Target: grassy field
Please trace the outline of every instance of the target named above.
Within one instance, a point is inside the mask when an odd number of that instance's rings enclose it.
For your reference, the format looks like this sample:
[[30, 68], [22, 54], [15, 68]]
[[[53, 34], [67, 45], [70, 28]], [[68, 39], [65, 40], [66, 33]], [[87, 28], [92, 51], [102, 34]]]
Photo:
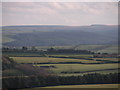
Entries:
[[[118, 46], [116, 45], [108, 45], [110, 46], [106, 45], [80, 45], [78, 46], [74, 49], [83, 50], [88, 50], [96, 52], [107, 53], [118, 53]], [[52, 46], [53, 48], [58, 49], [71, 49], [76, 46]], [[43, 49], [44, 50], [50, 48], [50, 46], [45, 46], [41, 47], [43, 46], [38, 46], [37, 49]]]
[[[96, 52], [105, 53], [118, 53], [118, 46], [116, 45], [108, 45], [110, 46], [106, 45], [80, 45], [78, 46], [74, 49], [78, 50], [88, 50]], [[52, 46], [52, 47], [56, 49], [73, 49], [73, 47], [75, 47], [75, 45], [73, 46]], [[51, 48], [51, 46], [36, 46], [37, 49], [40, 50], [48, 50], [46, 49]], [[3, 37], [3, 43], [6, 42], [10, 42], [15, 40], [7, 37]]]
[[46, 88], [118, 88], [118, 84], [92, 84], [94, 85], [90, 84], [92, 85], [69, 85], [59, 86], [45, 87]]
[[[66, 85], [60, 86], [56, 86], [42, 87], [43, 88], [118, 88], [118, 85], [120, 84], [92, 84], [90, 85]], [[39, 88], [32, 88], [28, 89], [30, 88], [26, 89], [21, 89], [24, 90], [40, 90], [42, 88], [37, 87]]]
[[96, 71], [97, 73], [97, 70], [114, 69], [118, 68], [118, 64], [37, 64], [34, 66], [54, 66], [57, 68], [50, 68], [53, 72], [57, 74], [61, 74], [61, 72], [84, 72], [85, 73], [90, 71], [91, 73], [92, 71], [95, 72]]
[[37, 53], [25, 52], [4, 52], [1, 54], [6, 55], [10, 57], [15, 57], [13, 56], [17, 57], [16, 56], [18, 57], [21, 56], [19, 57], [24, 56], [29, 56], [27, 57], [32, 56], [42, 56], [42, 54]]
[[119, 61], [119, 58], [93, 58], [91, 59], [98, 60], [104, 60], [115, 61]]
[[112, 47], [107, 47], [107, 48], [96, 51], [98, 52], [105, 53], [103, 52], [110, 53], [118, 53], [118, 47], [116, 46], [110, 46]]
[[14, 41], [15, 40], [6, 36], [5, 36], [3, 37], [2, 38], [2, 43], [5, 43]]
[[63, 62], [76, 62], [89, 63], [97, 63], [101, 61], [88, 60], [80, 59], [75, 59], [61, 58], [56, 58], [42, 57], [11, 57], [12, 59], [19, 63], [52, 63], [56, 62], [54, 63]]
[[52, 56], [61, 57], [71, 57], [84, 58], [89, 58], [94, 56], [91, 54], [48, 54], [48, 56]]
[[[45, 68], [51, 71], [56, 74], [64, 76], [79, 75], [90, 73], [104, 73], [102, 74], [111, 73], [118, 72], [117, 67], [118, 69], [118, 63], [104, 64], [72, 64], [68, 63], [70, 64], [65, 63], [66, 62], [75, 62], [90, 63], [97, 63], [102, 61], [87, 60], [81, 59], [76, 59], [62, 58], [58, 58], [42, 57], [10, 57], [14, 60], [19, 63], [33, 63], [33, 65], [39, 67], [44, 66], [44, 67], [48, 66], [46, 67], [50, 66], [54, 66], [56, 68]], [[96, 58], [94, 59], [104, 60], [102, 59], [109, 60], [116, 60], [116, 58], [111, 59], [111, 58]], [[37, 64], [39, 63], [47, 63], [45, 64]], [[61, 62], [63, 63], [64, 61], [64, 63], [65, 64], [60, 64]], [[55, 64], [50, 64], [50, 63], [54, 63]], [[78, 72], [79, 73], [74, 73], [74, 72]], [[66, 72], [68, 73], [63, 73]]]

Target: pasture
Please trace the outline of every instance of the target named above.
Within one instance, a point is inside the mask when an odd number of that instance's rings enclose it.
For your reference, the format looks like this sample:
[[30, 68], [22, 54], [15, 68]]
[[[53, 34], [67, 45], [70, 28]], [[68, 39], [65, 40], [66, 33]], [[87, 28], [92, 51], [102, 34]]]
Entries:
[[[92, 60], [78, 59], [64, 58], [60, 58], [44, 57], [9, 57], [11, 58], [18, 63], [26, 64], [29, 63], [33, 64], [33, 66], [40, 67], [50, 70], [50, 72], [51, 72], [60, 76], [73, 76], [86, 74], [91, 73], [101, 73], [105, 74], [110, 73], [117, 73], [118, 71], [118, 63], [98, 64], [96, 64], [102, 61], [99, 61]], [[115, 58], [94, 58], [97, 60], [97, 59], [100, 60], [118, 60]], [[84, 63], [85, 64], [80, 64], [80, 62]], [[57, 55], [60, 56], [62, 55]], [[78, 56], [80, 55], [75, 55]], [[70, 63], [71, 62], [73, 63]]]
[[[118, 84], [92, 84], [88, 85], [66, 85], [60, 86], [56, 86], [44, 87], [47, 88], [118, 88]], [[33, 88], [32, 90], [34, 90]]]
[[44, 57], [9, 57], [11, 58], [17, 62], [20, 63], [53, 63], [66, 62], [76, 62], [89, 63], [97, 63], [101, 61], [88, 60], [82, 59], [77, 59], [63, 58], [58, 58]]
[[48, 54], [48, 56], [63, 57], [69, 57], [82, 58], [90, 58], [94, 56], [91, 54]]
[[119, 58], [93, 58], [91, 59], [98, 60], [102, 60], [115, 61], [119, 61]]
[[87, 85], [68, 85], [54, 86], [43, 87], [39, 88], [41, 87], [34, 88], [22, 89], [23, 90], [40, 90], [42, 88], [118, 88], [118, 85], [120, 84], [91, 84]]
[[51, 71], [57, 74], [63, 74], [60, 72], [66, 72], [74, 74], [71, 72], [79, 72], [84, 73], [91, 72], [95, 72], [96, 70], [96, 72], [100, 70], [100, 71], [104, 70], [102, 71], [109, 69], [117, 69], [118, 68], [118, 64], [36, 64], [33, 66], [54, 66], [57, 68], [50, 68]]

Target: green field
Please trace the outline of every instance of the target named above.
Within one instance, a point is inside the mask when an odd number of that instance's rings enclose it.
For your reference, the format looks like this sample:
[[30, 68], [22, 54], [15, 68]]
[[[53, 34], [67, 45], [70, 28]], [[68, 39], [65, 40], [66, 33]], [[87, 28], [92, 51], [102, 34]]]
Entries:
[[[42, 88], [118, 88], [118, 85], [120, 84], [93, 84], [89, 85], [69, 85], [57, 86], [43, 87]], [[26, 89], [21, 89], [24, 90], [40, 90], [41, 88], [37, 87], [39, 88], [32, 88], [28, 89], [30, 88]]]
[[98, 60], [102, 60], [115, 61], [119, 61], [119, 58], [93, 58], [91, 59]]
[[[54, 73], [55, 74], [64, 76], [79, 75], [90, 73], [104, 73], [102, 74], [110, 73], [114, 73], [116, 72], [117, 74], [118, 70], [118, 63], [101, 64], [96, 64], [95, 63], [101, 62], [101, 61], [90, 60], [78, 59], [62, 58], [58, 58], [42, 57], [10, 57], [14, 60], [19, 63], [29, 63], [33, 64], [33, 66], [41, 67], [42, 65], [43, 69], [44, 67], [54, 66], [56, 68], [45, 68], [46, 69], [47, 69]], [[105, 59], [103, 60], [118, 60], [115, 58], [94, 58], [96, 59], [101, 60]], [[88, 63], [86, 64], [71, 64], [69, 63], [68, 65], [68, 62], [77, 62]], [[42, 64], [43, 63], [47, 63], [46, 64]], [[89, 64], [92, 63], [93, 63], [95, 64]], [[40, 64], [38, 63], [42, 63]], [[78, 73], [75, 73], [76, 72]]]
[[70, 57], [83, 58], [89, 58], [94, 56], [91, 54], [48, 54], [48, 56], [63, 57]]
[[[118, 46], [116, 45], [80, 45], [75, 48], [77, 50], [89, 50], [94, 52], [107, 53], [118, 53]], [[73, 47], [76, 47], [74, 46], [52, 46], [52, 48], [57, 49], [73, 49]], [[36, 49], [41, 50], [48, 50], [46, 49], [51, 48], [51, 46], [36, 46]], [[9, 42], [14, 41], [14, 39], [6, 37], [3, 37], [3, 44], [5, 42]], [[20, 48], [19, 46], [18, 48]]]
[[[45, 87], [46, 88], [118, 88], [118, 84], [94, 84], [96, 85], [92, 84], [94, 85], [90, 84], [92, 85], [69, 85], [59, 86]], [[34, 90], [34, 89], [33, 88], [33, 90]]]
[[4, 52], [1, 54], [6, 55], [10, 57], [12, 57], [16, 56], [14, 57], [18, 56], [16, 57], [25, 56], [29, 56], [27, 57], [32, 56], [42, 56], [44, 54], [39, 53], [35, 53], [31, 52], [33, 53], [29, 52]]
[[105, 53], [103, 52], [110, 53], [118, 53], [118, 47], [116, 46], [110, 46], [112, 47], [107, 47], [107, 48], [96, 51], [98, 52]]
[[14, 41], [15, 40], [6, 36], [5, 36], [3, 37], [2, 38], [2, 43], [5, 43]]
[[[36, 64], [33, 66], [54, 66], [57, 68], [50, 68], [51, 71], [59, 75], [62, 74], [60, 75], [64, 75], [60, 72], [79, 72], [83, 73], [92, 72], [102, 72], [102, 70], [104, 71], [105, 69], [106, 71], [110, 73], [111, 71], [106, 70], [107, 69], [117, 69], [118, 68], [118, 64]], [[114, 71], [115, 70], [112, 70], [112, 72], [116, 72], [118, 71], [116, 70]], [[74, 75], [77, 73], [73, 73], [70, 75]], [[100, 69], [101, 71], [99, 71]], [[79, 75], [78, 73], [77, 75]]]
[[63, 58], [57, 58], [43, 57], [11, 57], [12, 59], [19, 63], [53, 63], [66, 62], [76, 62], [89, 63], [97, 63], [101, 61], [87, 60], [81, 59], [77, 59]]
[[[108, 45], [110, 46], [106, 45], [80, 45], [78, 46], [74, 49], [83, 50], [88, 50], [96, 52], [105, 53], [118, 53], [118, 46], [116, 45]], [[58, 49], [71, 49], [76, 46], [52, 46], [53, 48]], [[43, 49], [44, 50], [50, 48], [50, 46], [45, 46], [41, 47], [43, 46], [38, 46], [37, 49]]]

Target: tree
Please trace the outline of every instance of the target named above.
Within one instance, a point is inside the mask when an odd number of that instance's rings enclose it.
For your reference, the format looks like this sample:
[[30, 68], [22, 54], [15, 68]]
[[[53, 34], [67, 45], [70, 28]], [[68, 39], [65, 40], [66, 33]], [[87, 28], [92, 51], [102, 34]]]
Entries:
[[24, 46], [23, 45], [22, 50], [28, 50], [28, 48]]

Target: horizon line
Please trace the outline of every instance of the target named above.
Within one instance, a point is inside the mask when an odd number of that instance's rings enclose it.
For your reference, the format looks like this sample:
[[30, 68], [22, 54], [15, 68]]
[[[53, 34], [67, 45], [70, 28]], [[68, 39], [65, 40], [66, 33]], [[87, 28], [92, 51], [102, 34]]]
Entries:
[[117, 25], [119, 24], [95, 24], [83, 25], [68, 25], [56, 24], [23, 24], [21, 25], [0, 25], [0, 27], [4, 27], [15, 26], [103, 26], [101, 25], [108, 26], [112, 26]]

